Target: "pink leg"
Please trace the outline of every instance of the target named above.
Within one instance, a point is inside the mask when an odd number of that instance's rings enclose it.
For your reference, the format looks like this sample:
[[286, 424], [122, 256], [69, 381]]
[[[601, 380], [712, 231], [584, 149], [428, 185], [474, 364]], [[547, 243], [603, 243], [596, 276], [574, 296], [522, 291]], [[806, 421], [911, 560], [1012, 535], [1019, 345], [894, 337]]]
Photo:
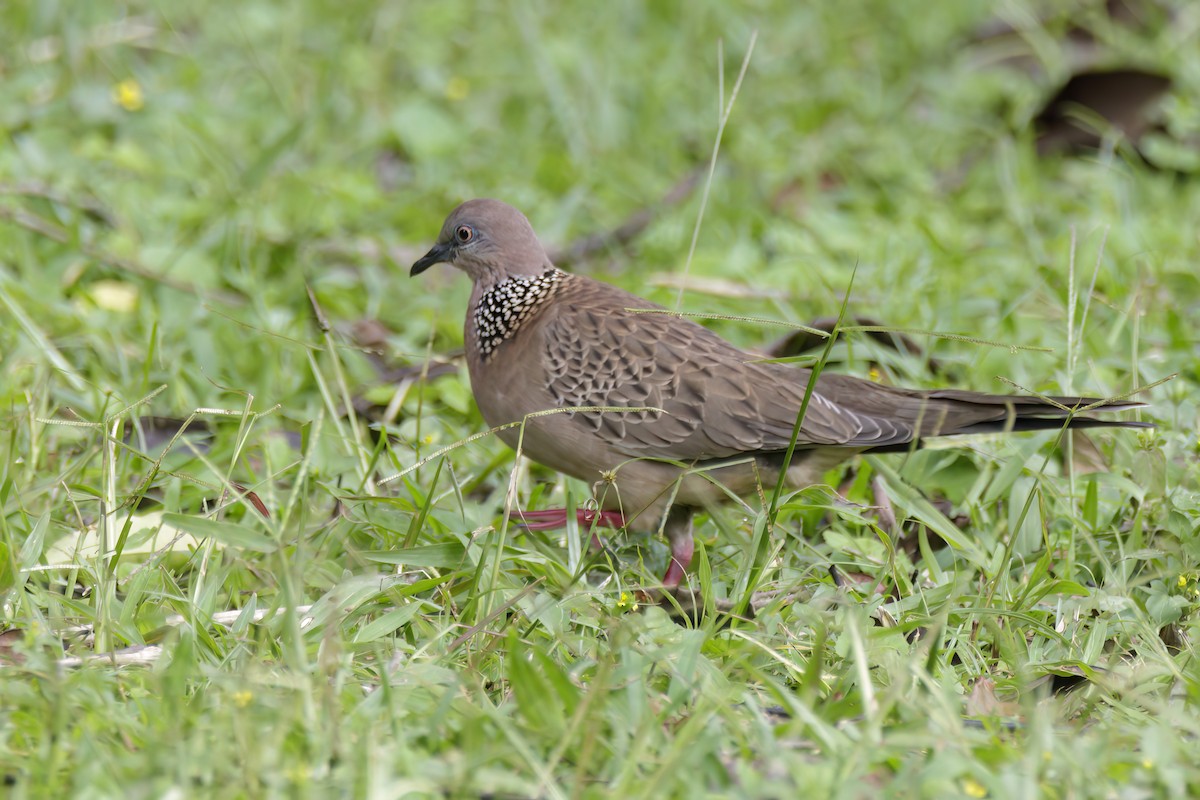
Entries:
[[[521, 525], [530, 530], [549, 530], [565, 527], [567, 523], [567, 509], [517, 510], [515, 515]], [[608, 510], [600, 511], [576, 509], [576, 519], [580, 526], [589, 528], [594, 524], [600, 527], [608, 527], [617, 529], [625, 527], [625, 521], [621, 512]]]
[[677, 588], [685, 576], [694, 554], [694, 542], [692, 526], [692, 510], [681, 506], [673, 506], [669, 512], [664, 527], [664, 533], [670, 545], [671, 551], [671, 560], [663, 579], [664, 588], [672, 590]]
[[[521, 525], [531, 531], [549, 530], [565, 527], [567, 523], [567, 509], [546, 509], [542, 510], [516, 511], [516, 517]], [[599, 511], [576, 509], [576, 519], [581, 528], [591, 530], [594, 525], [598, 527], [608, 527], [616, 529], [624, 528], [626, 524], [622, 513], [618, 511]], [[603, 543], [594, 531], [591, 535], [590, 546], [593, 551], [599, 551], [604, 549]]]
[[671, 543], [671, 559], [668, 569], [663, 578], [663, 584], [665, 588], [672, 589], [676, 588], [684, 578], [693, 556], [694, 550], [694, 541], [690, 534], [686, 537], [678, 539]]

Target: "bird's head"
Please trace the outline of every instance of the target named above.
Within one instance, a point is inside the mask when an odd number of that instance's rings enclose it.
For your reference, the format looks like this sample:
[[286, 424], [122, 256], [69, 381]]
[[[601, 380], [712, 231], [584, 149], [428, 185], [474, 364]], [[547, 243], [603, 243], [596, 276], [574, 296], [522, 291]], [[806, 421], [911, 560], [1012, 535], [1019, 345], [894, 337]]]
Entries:
[[490, 199], [474, 199], [461, 204], [448, 216], [433, 247], [411, 267], [410, 276], [416, 276], [437, 263], [448, 263], [466, 272], [474, 281], [493, 284], [515, 275], [540, 275], [553, 265], [526, 217], [518, 210], [501, 201]]

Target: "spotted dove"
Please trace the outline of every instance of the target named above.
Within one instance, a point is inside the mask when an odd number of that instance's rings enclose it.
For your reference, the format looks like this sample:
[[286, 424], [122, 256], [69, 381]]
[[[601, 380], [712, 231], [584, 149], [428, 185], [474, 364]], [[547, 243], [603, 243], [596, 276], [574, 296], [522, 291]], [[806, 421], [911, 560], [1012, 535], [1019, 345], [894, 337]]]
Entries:
[[[665, 533], [672, 559], [662, 583], [671, 590], [681, 582], [693, 555], [692, 512], [723, 500], [727, 490], [743, 496], [777, 480], [810, 377], [810, 370], [759, 361], [702, 326], [673, 314], [641, 313], [661, 307], [613, 286], [555, 268], [523, 213], [498, 200], [476, 199], [462, 204], [447, 217], [435, 245], [410, 269], [413, 277], [437, 263], [449, 263], [467, 273], [474, 283], [465, 324], [466, 353], [473, 392], [484, 419], [492, 427], [525, 420], [524, 431], [512, 426], [497, 433], [507, 443], [545, 466], [594, 484], [602, 515], [580, 513], [580, 520]], [[804, 416], [786, 481], [795, 487], [818, 483], [830, 468], [858, 453], [910, 449], [931, 436], [1102, 426], [1148, 427], [1147, 423], [1074, 416], [1065, 411], [1099, 402], [1091, 398], [996, 395], [966, 391], [903, 389], [826, 371], [820, 374]], [[566, 524], [566, 511], [522, 512], [534, 528]], [[1103, 404], [1104, 411], [1119, 411], [1144, 404], [1122, 400]], [[593, 409], [535, 415], [546, 410]]]

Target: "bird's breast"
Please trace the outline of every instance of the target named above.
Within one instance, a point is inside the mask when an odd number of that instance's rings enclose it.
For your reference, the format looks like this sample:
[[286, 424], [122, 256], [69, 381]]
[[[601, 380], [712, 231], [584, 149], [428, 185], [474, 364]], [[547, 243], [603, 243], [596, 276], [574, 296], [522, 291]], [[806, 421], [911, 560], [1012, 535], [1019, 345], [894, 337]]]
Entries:
[[489, 358], [484, 358], [478, 350], [472, 347], [472, 338], [476, 336], [469, 319], [466, 333], [468, 372], [477, 406], [488, 425], [494, 427], [522, 421], [531, 414], [557, 407], [546, 387], [545, 370], [542, 360], [536, 329], [523, 329], [498, 344]]

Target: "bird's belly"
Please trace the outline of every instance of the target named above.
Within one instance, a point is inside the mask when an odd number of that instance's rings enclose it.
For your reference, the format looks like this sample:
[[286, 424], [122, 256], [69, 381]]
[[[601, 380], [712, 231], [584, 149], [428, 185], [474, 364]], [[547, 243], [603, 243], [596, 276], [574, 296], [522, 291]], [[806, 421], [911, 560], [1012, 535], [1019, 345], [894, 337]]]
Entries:
[[[741, 497], [757, 508], [759, 496], [771, 493], [778, 478], [779, 456], [752, 454], [707, 462], [685, 469], [666, 461], [633, 458], [619, 451], [607, 437], [598, 435], [589, 420], [560, 406], [540, 382], [503, 374], [491, 365], [482, 364], [470, 375], [475, 386], [485, 381], [490, 390], [474, 393], [482, 416], [506, 444], [537, 463], [576, 478], [592, 486], [598, 504], [605, 509], [621, 510], [638, 528], [656, 528], [669, 504], [706, 508], [728, 501], [730, 493]], [[855, 449], [823, 448], [797, 451], [788, 470], [788, 484], [796, 488], [818, 483], [829, 469], [854, 454]]]
[[[757, 507], [759, 497], [768, 497], [775, 488], [779, 476], [780, 458], [776, 453], [764, 456], [749, 455], [743, 458], [732, 458], [700, 465], [687, 472], [680, 487], [677, 502], [696, 507], [707, 507], [727, 500], [730, 493], [743, 498], [753, 507]], [[796, 450], [789, 466], [786, 485], [791, 488], [801, 488], [822, 483], [826, 472], [860, 451], [850, 448], [818, 448], [810, 450]]]

